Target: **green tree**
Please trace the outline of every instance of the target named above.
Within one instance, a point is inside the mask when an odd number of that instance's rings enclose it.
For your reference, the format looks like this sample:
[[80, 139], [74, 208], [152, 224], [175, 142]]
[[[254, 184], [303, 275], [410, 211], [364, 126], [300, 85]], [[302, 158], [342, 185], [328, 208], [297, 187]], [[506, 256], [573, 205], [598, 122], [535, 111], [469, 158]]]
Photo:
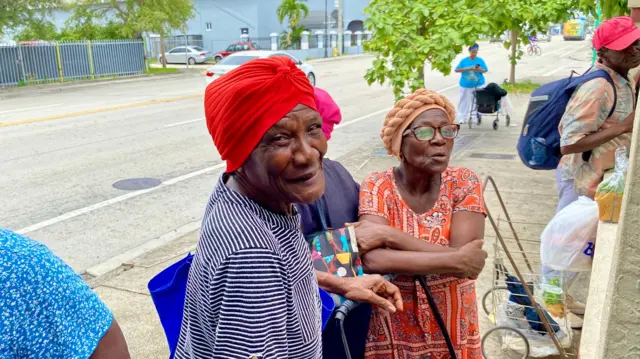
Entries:
[[528, 37], [535, 34], [547, 32], [551, 23], [563, 23], [575, 15], [575, 11], [580, 7], [579, 1], [575, 0], [488, 0], [490, 7], [484, 10], [482, 16], [491, 19], [491, 32], [486, 35], [495, 35], [509, 32], [509, 40], [505, 42], [505, 46], [511, 50], [510, 58], [511, 66], [509, 82], [515, 84], [516, 76], [516, 65], [522, 54], [521, 47], [529, 43]]
[[580, 0], [581, 10], [585, 12], [591, 13], [592, 15], [596, 15], [596, 4], [600, 5], [602, 12], [602, 16], [603, 20], [618, 16], [629, 15], [629, 9], [627, 5], [627, 0]]
[[429, 63], [431, 68], [447, 75], [451, 72], [451, 64], [457, 54], [461, 53], [466, 46], [472, 44], [482, 36], [499, 36], [509, 30], [511, 36], [505, 45], [511, 48], [511, 72], [510, 81], [515, 82], [515, 66], [522, 53], [516, 49], [528, 42], [528, 35], [547, 30], [550, 23], [562, 22], [571, 16], [571, 10], [578, 7], [578, 0], [442, 0], [438, 1], [426, 0], [373, 0], [365, 11], [370, 15], [364, 25], [373, 32], [372, 40], [365, 42], [365, 50], [376, 53], [376, 58], [364, 77], [370, 84], [376, 82], [381, 84], [388, 83], [393, 87], [395, 95], [399, 96], [408, 89], [413, 90], [424, 86], [424, 74], [425, 60]]
[[121, 24], [111, 19], [105, 23], [95, 8], [82, 4], [79, 6], [75, 7], [71, 17], [65, 23], [65, 25], [60, 34], [60, 40], [101, 40], [126, 38], [127, 36], [123, 34]]
[[0, 0], [0, 36], [4, 35], [8, 29], [16, 29], [28, 23], [41, 20], [55, 8], [62, 5], [63, 1], [61, 0]]
[[38, 40], [57, 40], [59, 37], [56, 26], [50, 21], [44, 18], [41, 18], [37, 20], [31, 20], [22, 26], [20, 31], [14, 35], [13, 39], [17, 42], [23, 41]]
[[300, 21], [308, 16], [309, 12], [309, 9], [307, 5], [298, 0], [283, 0], [276, 10], [276, 14], [280, 23], [283, 24], [286, 18], [289, 27], [289, 31], [284, 31], [281, 36], [281, 47], [288, 48], [300, 43], [301, 34], [304, 30], [304, 27], [299, 25]]
[[476, 5], [481, 2], [473, 0], [373, 0], [365, 10], [369, 16], [365, 23], [366, 27], [373, 32], [371, 39], [365, 43], [365, 50], [377, 54], [371, 68], [365, 73], [365, 78], [369, 84], [376, 82], [383, 84], [387, 82], [392, 86], [397, 98], [408, 89], [412, 91], [424, 86], [425, 60], [432, 68], [448, 75], [451, 70], [451, 64], [457, 54], [461, 53], [464, 47], [475, 42], [480, 34], [491, 32], [491, 24], [485, 17], [477, 15]]
[[[160, 53], [163, 54], [166, 52], [164, 41], [165, 37], [175, 30], [182, 30], [183, 33], [186, 33], [186, 24], [189, 19], [193, 18], [195, 12], [192, 0], [145, 0], [145, 6], [140, 9], [141, 27], [146, 31], [155, 33], [160, 35]], [[163, 55], [162, 60], [162, 67], [166, 68], [166, 60]]]
[[80, 20], [88, 26], [98, 19], [107, 19], [117, 24], [123, 37], [130, 38], [141, 38], [144, 32], [151, 31], [150, 27], [155, 27], [160, 23], [170, 24], [175, 29], [182, 27], [195, 14], [193, 0], [84, 0], [78, 2], [75, 7], [74, 14]]
[[[151, 32], [160, 35], [160, 52], [165, 53], [164, 38], [175, 30], [185, 30], [187, 21], [195, 15], [193, 0], [85, 0], [76, 5], [73, 17], [73, 21], [68, 24], [70, 37], [80, 34], [94, 38], [109, 35], [117, 35], [121, 38], [141, 38], [144, 32]], [[99, 19], [110, 19], [107, 23], [100, 24]], [[166, 68], [166, 62], [163, 57], [162, 65]]]

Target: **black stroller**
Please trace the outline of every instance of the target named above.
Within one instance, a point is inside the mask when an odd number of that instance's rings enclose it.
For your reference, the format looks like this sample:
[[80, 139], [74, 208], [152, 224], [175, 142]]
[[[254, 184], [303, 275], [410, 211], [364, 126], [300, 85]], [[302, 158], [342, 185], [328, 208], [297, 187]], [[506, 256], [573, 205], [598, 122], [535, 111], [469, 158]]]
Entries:
[[482, 121], [482, 115], [491, 115], [495, 114], [496, 118], [493, 122], [493, 129], [498, 130], [500, 119], [500, 113], [504, 112], [506, 117], [506, 126], [509, 127], [511, 119], [510, 115], [507, 111], [502, 111], [502, 98], [508, 94], [506, 90], [503, 89], [495, 83], [490, 83], [484, 88], [479, 88], [474, 91], [474, 101], [469, 114], [469, 128], [472, 128], [473, 124], [473, 116], [475, 111], [478, 126]]

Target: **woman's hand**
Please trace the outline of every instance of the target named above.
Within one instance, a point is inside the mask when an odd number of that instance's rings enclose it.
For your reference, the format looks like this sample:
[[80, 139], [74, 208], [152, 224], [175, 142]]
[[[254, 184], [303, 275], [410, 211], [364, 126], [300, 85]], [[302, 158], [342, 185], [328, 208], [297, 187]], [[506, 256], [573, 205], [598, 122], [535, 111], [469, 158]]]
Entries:
[[389, 312], [403, 311], [403, 304], [400, 289], [379, 275], [374, 275], [368, 275], [357, 277], [350, 277], [342, 278], [344, 285], [342, 295], [348, 299], [356, 301], [369, 303], [379, 307]]
[[459, 277], [472, 279], [476, 279], [484, 268], [486, 259], [488, 255], [482, 248], [484, 241], [481, 239], [476, 239], [471, 242], [466, 244], [458, 249], [459, 260], [458, 263], [460, 271], [454, 275]]
[[389, 227], [388, 226], [376, 223], [366, 220], [350, 224], [346, 224], [353, 226], [355, 230], [359, 253], [361, 256], [372, 250], [387, 247], [386, 242], [387, 234], [386, 236], [386, 231]]

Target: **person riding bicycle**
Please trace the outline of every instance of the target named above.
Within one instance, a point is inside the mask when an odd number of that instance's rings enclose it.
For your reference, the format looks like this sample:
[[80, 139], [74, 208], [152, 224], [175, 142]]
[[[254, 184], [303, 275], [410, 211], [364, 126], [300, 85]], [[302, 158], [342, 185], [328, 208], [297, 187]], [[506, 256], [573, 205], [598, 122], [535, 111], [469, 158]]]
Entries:
[[529, 36], [530, 45], [533, 46], [535, 46], [537, 41], [537, 36]]

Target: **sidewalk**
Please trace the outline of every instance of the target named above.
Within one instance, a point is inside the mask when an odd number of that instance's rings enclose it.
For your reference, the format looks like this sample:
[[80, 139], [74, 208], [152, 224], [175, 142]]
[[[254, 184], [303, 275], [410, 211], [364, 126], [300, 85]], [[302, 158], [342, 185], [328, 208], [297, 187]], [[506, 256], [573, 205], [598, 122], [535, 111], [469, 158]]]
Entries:
[[[465, 124], [456, 143], [451, 165], [472, 168], [483, 179], [490, 175], [494, 178], [519, 236], [534, 241], [528, 250], [538, 253], [536, 241], [544, 227], [554, 214], [557, 201], [554, 173], [549, 171], [533, 171], [522, 165], [516, 153], [515, 146], [520, 130], [521, 123], [527, 104], [528, 96], [511, 97], [514, 108], [511, 127], [505, 127], [503, 119], [498, 130], [494, 131], [491, 127], [492, 118], [486, 116], [481, 126], [469, 129]], [[125, 333], [133, 359], [168, 358], [168, 351], [165, 337], [146, 287], [149, 280], [160, 271], [195, 249], [198, 235], [196, 231], [154, 251], [148, 253], [126, 264], [127, 271], [106, 281], [97, 283], [96, 291], [114, 312]], [[384, 170], [396, 164], [395, 160], [387, 156], [380, 140], [337, 159], [354, 175], [357, 181], [361, 181], [370, 172]], [[486, 332], [491, 326], [481, 307], [481, 298], [492, 286], [492, 263], [495, 232], [487, 220], [485, 240], [485, 247], [490, 253], [486, 268], [477, 282], [477, 290], [482, 332]], [[496, 220], [500, 217], [502, 234], [508, 237], [503, 215], [494, 190], [488, 186], [485, 196], [488, 208]], [[584, 293], [577, 293], [578, 299], [583, 299]], [[574, 285], [575, 288], [588, 286]]]

